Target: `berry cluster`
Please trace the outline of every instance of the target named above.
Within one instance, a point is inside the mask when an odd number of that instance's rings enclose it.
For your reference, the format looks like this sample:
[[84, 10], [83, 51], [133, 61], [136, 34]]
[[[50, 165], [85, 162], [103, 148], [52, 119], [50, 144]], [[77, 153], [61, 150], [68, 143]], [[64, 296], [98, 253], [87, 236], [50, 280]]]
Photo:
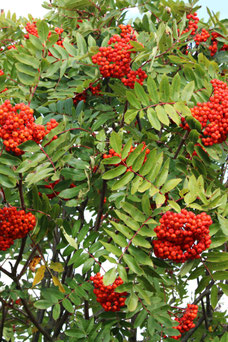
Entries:
[[91, 91], [92, 95], [96, 95], [98, 96], [102, 94], [100, 94], [101, 90], [100, 91], [101, 87], [100, 84], [99, 84], [95, 86], [92, 84], [91, 83], [87, 89], [86, 89], [81, 93], [76, 93], [75, 97], [73, 99], [74, 104], [76, 105], [81, 101], [82, 101], [86, 102], [87, 96], [87, 92], [90, 91]]
[[[201, 124], [203, 132], [202, 139], [202, 143], [206, 146], [211, 146], [215, 144], [221, 143], [227, 139], [228, 131], [228, 88], [226, 83], [219, 80], [215, 79], [211, 81], [213, 88], [213, 96], [211, 96], [208, 102], [204, 103], [197, 103], [197, 105], [190, 110], [194, 118], [198, 120]], [[182, 122], [180, 126], [187, 130], [190, 130], [189, 126], [186, 122], [184, 118], [181, 119]]]
[[29, 36], [30, 34], [36, 36], [37, 38], [39, 37], [37, 28], [36, 23], [36, 21], [31, 22], [33, 23], [27, 22], [27, 23], [25, 27], [25, 28], [28, 33], [23, 36], [27, 39], [29, 39]]
[[198, 307], [197, 305], [192, 304], [188, 304], [186, 310], [184, 314], [181, 318], [177, 317], [174, 319], [180, 324], [177, 326], [173, 328], [176, 329], [181, 333], [180, 335], [176, 336], [172, 336], [172, 338], [177, 340], [181, 338], [181, 334], [190, 330], [191, 329], [195, 327], [195, 325], [193, 322], [193, 320], [197, 317]]
[[9, 248], [13, 244], [15, 239], [23, 238], [27, 235], [29, 231], [33, 230], [36, 224], [36, 219], [34, 215], [29, 212], [27, 213], [23, 210], [16, 211], [18, 210], [14, 207], [5, 207], [2, 209], [0, 209], [0, 250], [4, 251]]
[[187, 261], [189, 259], [195, 259], [200, 258], [200, 254], [209, 247], [211, 243], [211, 239], [209, 235], [209, 227], [212, 223], [211, 217], [204, 212], [198, 215], [196, 215], [192, 212], [182, 208], [181, 213], [176, 213], [168, 211], [164, 214], [160, 220], [160, 226], [157, 226], [154, 230], [158, 239], [153, 241], [155, 255], [160, 258], [170, 260], [178, 263]]
[[196, 34], [195, 38], [194, 36], [194, 41], [195, 41], [197, 46], [202, 42], [206, 42], [209, 37], [210, 39], [210, 35], [209, 32], [205, 29], [203, 28], [201, 32], [201, 34]]
[[[27, 105], [23, 103], [17, 104], [13, 107], [9, 100], [6, 100], [0, 107], [0, 138], [2, 138], [6, 151], [11, 151], [18, 155], [25, 153], [17, 147], [19, 145], [29, 140], [32, 140], [39, 144], [43, 140], [44, 136], [48, 134], [52, 129], [59, 125], [56, 120], [52, 119], [47, 123], [46, 127], [42, 125], [38, 125], [34, 123], [34, 119], [33, 115], [34, 111]], [[57, 139], [56, 135], [53, 139]]]
[[[217, 38], [220, 37], [225, 38], [222, 35], [217, 32], [212, 32], [211, 35], [211, 46], [210, 44], [209, 49], [211, 52], [211, 56], [214, 56], [216, 53], [218, 49], [218, 43]], [[228, 51], [228, 46], [227, 44], [223, 44], [222, 49], [221, 47], [220, 51]]]
[[135, 71], [131, 69], [131, 63], [132, 61], [131, 54], [137, 52], [131, 51], [133, 47], [129, 41], [136, 41], [136, 37], [134, 31], [130, 25], [119, 25], [121, 31], [120, 35], [116, 34], [111, 37], [108, 43], [109, 47], [100, 47], [98, 53], [92, 57], [92, 62], [100, 66], [99, 70], [104, 77], [110, 77], [120, 79], [127, 87], [134, 88], [135, 81], [142, 85], [147, 75], [141, 68]]
[[[115, 149], [110, 149], [109, 152], [109, 154], [105, 154], [103, 155], [103, 159], [111, 158], [116, 156], [117, 157], [121, 158], [121, 154], [116, 153], [114, 150]], [[121, 165], [125, 165], [126, 163], [126, 161], [129, 156], [136, 148], [136, 147], [131, 146], [130, 150], [127, 157], [121, 160], [122, 161], [116, 164], [112, 164], [116, 166]], [[150, 153], [150, 149], [146, 148], [146, 143], [144, 142], [142, 142], [143, 146], [141, 152], [142, 152], [146, 149], [145, 153], [145, 157], [143, 163], [143, 164], [145, 163], [147, 159], [147, 155]], [[132, 171], [132, 167], [130, 166], [127, 170], [127, 172], [130, 171]]]
[[188, 27], [181, 33], [183, 34], [191, 31], [191, 35], [195, 35], [197, 28], [198, 30], [198, 25], [197, 25], [199, 21], [199, 19], [196, 12], [192, 14], [191, 13], [186, 16], [189, 21], [188, 22]]
[[115, 290], [118, 286], [123, 284], [123, 280], [119, 277], [117, 278], [113, 284], [109, 286], [105, 286], [103, 283], [103, 275], [102, 277], [100, 273], [97, 273], [94, 277], [90, 277], [90, 279], [93, 283], [95, 288], [93, 291], [97, 298], [97, 302], [101, 304], [105, 311], [111, 311], [113, 312], [120, 311], [120, 308], [124, 306], [127, 294], [127, 292], [117, 293], [116, 294]]

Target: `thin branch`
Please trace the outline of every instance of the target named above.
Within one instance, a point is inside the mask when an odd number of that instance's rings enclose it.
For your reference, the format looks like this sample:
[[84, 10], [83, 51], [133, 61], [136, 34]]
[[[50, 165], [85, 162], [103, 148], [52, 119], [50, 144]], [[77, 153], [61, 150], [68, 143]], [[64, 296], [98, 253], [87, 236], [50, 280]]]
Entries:
[[142, 131], [142, 127], [140, 119], [139, 114], [137, 114], [136, 118], [138, 125], [140, 133]]
[[0, 333], [0, 341], [2, 341], [3, 335], [4, 324], [6, 317], [5, 303], [1, 298], [0, 300], [2, 304], [2, 316], [1, 320]]
[[[47, 340], [48, 341], [53, 341], [51, 337], [46, 331], [39, 323], [29, 308], [29, 307], [26, 300], [22, 298], [21, 297], [21, 301], [28, 316], [30, 320], [36, 327], [40, 332]], [[22, 291], [22, 289], [18, 280], [16, 278], [15, 281], [18, 289]]]
[[100, 226], [102, 214], [103, 214], [104, 202], [105, 195], [107, 186], [107, 184], [106, 180], [103, 180], [103, 185], [101, 194], [100, 199], [100, 203], [97, 216], [96, 219], [96, 221], [94, 227], [94, 231], [98, 231]]
[[178, 147], [173, 159], [176, 159], [178, 156], [180, 151], [186, 140], [187, 139], [190, 132], [188, 131], [186, 131], [182, 139], [181, 140], [181, 141]]
[[118, 262], [120, 262], [120, 261], [130, 246], [133, 240], [137, 235], [142, 228], [147, 222], [150, 218], [151, 220], [151, 216], [145, 221], [144, 222], [135, 233], [130, 240], [128, 244], [125, 248], [121, 256], [119, 257]]
[[20, 177], [18, 185], [19, 194], [20, 198], [21, 206], [23, 210], [26, 210], [24, 198], [23, 191], [23, 176], [21, 172], [19, 175], [19, 177]]
[[40, 149], [45, 155], [50, 162], [53, 167], [55, 173], [56, 173], [56, 169], [54, 164], [50, 157], [49, 156], [45, 151], [41, 145], [39, 145]]
[[[202, 308], [203, 316], [205, 322], [205, 326], [208, 331], [208, 329], [209, 328], [207, 316], [204, 303], [203, 298], [201, 298], [201, 304]], [[197, 283], [199, 286], [199, 280], [197, 277]]]

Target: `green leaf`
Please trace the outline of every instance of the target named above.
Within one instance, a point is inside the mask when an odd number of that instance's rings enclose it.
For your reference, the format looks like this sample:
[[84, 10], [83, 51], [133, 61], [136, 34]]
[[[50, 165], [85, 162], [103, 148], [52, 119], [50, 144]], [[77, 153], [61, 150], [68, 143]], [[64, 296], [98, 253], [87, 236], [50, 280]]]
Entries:
[[35, 78], [27, 74], [17, 71], [17, 75], [19, 79], [20, 82], [25, 85], [34, 85], [35, 81]]
[[[146, 106], [149, 106], [150, 103], [149, 98], [144, 89], [142, 85], [141, 85], [137, 82], [135, 82], [134, 89], [135, 92], [137, 97], [138, 97], [142, 104]], [[138, 107], [139, 108], [142, 106]]]
[[114, 131], [112, 131], [110, 139], [110, 144], [112, 148], [113, 148], [115, 152], [119, 154], [121, 153], [122, 145], [122, 139], [120, 135], [121, 134], [119, 134]]
[[43, 21], [41, 21], [37, 23], [37, 28], [39, 37], [41, 41], [41, 42], [45, 42], [47, 39], [49, 32], [49, 28], [47, 24]]
[[143, 273], [143, 271], [139, 266], [136, 261], [131, 255], [125, 254], [124, 253], [123, 259], [126, 263], [128, 266], [130, 270], [139, 275], [142, 275]]
[[120, 257], [122, 253], [121, 249], [117, 247], [110, 243], [105, 243], [107, 242], [100, 241], [101, 243], [105, 248], [108, 252], [112, 253], [118, 257]]
[[167, 75], [164, 74], [162, 77], [161, 81], [159, 85], [160, 97], [161, 102], [168, 102], [169, 100], [169, 91], [170, 93], [169, 81]]
[[63, 43], [63, 45], [66, 50], [71, 56], [76, 57], [77, 55], [77, 49], [71, 44], [64, 40]]
[[127, 301], [127, 307], [130, 312], [132, 312], [136, 310], [138, 303], [138, 297], [133, 293], [131, 293], [131, 294]]
[[[228, 261], [228, 253], [224, 252], [212, 252], [207, 255], [207, 261], [210, 262], [217, 262]], [[211, 232], [210, 233], [211, 235]]]
[[132, 106], [137, 109], [141, 109], [141, 104], [139, 100], [138, 102], [138, 100], [133, 92], [128, 90], [127, 92], [126, 90], [126, 95], [127, 99], [131, 106]]
[[76, 196], [79, 192], [80, 190], [76, 187], [67, 189], [61, 191], [58, 196], [65, 199], [70, 199], [76, 197]]
[[181, 212], [181, 208], [175, 201], [169, 200], [168, 201], [168, 202], [171, 207], [172, 208], [179, 213]]
[[157, 107], [156, 105], [155, 111], [156, 109], [157, 116], [161, 123], [162, 123], [167, 126], [169, 126], [169, 124], [170, 122], [167, 114], [162, 106], [158, 105]]
[[146, 161], [139, 171], [139, 174], [142, 176], [144, 176], [148, 174], [153, 168], [155, 161], [156, 161], [157, 149], [153, 149], [147, 156], [147, 160]]
[[134, 324], [134, 328], [140, 327], [145, 320], [148, 314], [146, 310], [142, 310], [138, 315], [135, 320]]
[[116, 268], [112, 268], [106, 272], [103, 277], [103, 282], [105, 286], [107, 286], [113, 284], [116, 278]]
[[147, 116], [150, 123], [152, 127], [159, 131], [160, 131], [161, 127], [160, 121], [159, 121], [156, 113], [154, 109], [150, 108], [148, 108], [147, 112]]
[[146, 150], [144, 148], [144, 151], [137, 157], [132, 166], [133, 171], [137, 172], [141, 167], [143, 164], [145, 158], [145, 154]]
[[124, 202], [123, 204], [122, 202], [122, 207], [127, 213], [131, 215], [131, 217], [135, 219], [136, 221], [140, 222], [144, 222], [146, 219], [145, 215], [136, 207], [128, 202]]
[[157, 86], [154, 80], [150, 75], [147, 80], [147, 87], [152, 103], [156, 104], [159, 103], [159, 97], [157, 89]]
[[122, 152], [121, 153], [122, 159], [125, 159], [128, 155], [128, 154], [130, 151], [130, 149], [132, 145], [132, 138], [130, 138], [126, 143], [123, 148]]
[[161, 189], [161, 192], [164, 194], [171, 191], [173, 189], [183, 180], [179, 178], [176, 179], [171, 179], [166, 182]]
[[75, 36], [76, 36], [77, 46], [79, 50], [80, 55], [85, 55], [87, 52], [87, 45], [85, 40], [83, 36], [78, 32], [77, 32]]
[[53, 308], [52, 315], [53, 319], [56, 320], [59, 318], [60, 314], [60, 304], [58, 303], [56, 304], [55, 304]]
[[34, 80], [34, 78], [38, 73], [38, 71], [32, 67], [31, 66], [20, 63], [16, 63], [15, 65], [17, 70], [22, 73], [30, 75]]
[[142, 152], [143, 144], [139, 144], [141, 145], [138, 145], [134, 151], [130, 153], [129, 157], [128, 157], [126, 162], [128, 167], [133, 165], [133, 164], [136, 159], [140, 154]]
[[34, 307], [38, 309], [42, 309], [43, 310], [48, 308], [52, 306], [52, 303], [50, 301], [46, 300], [38, 300], [40, 301], [36, 301], [34, 304]]
[[193, 81], [190, 82], [186, 85], [182, 91], [181, 95], [181, 99], [184, 101], [189, 101], [191, 98], [192, 97], [195, 86], [195, 82]]
[[64, 307], [68, 312], [72, 313], [74, 312], [74, 308], [71, 302], [66, 298], [62, 301], [63, 308]]
[[228, 236], [228, 220], [223, 217], [220, 215], [218, 215], [218, 218], [220, 226], [221, 229], [224, 234], [224, 235]]
[[166, 112], [169, 116], [176, 124], [178, 126], [180, 125], [181, 121], [180, 117], [174, 108], [174, 107], [169, 104], [165, 104], [164, 108]]
[[228, 271], [219, 271], [214, 273], [213, 274], [213, 278], [216, 280], [227, 280], [228, 278]]
[[112, 189], [114, 191], [124, 187], [125, 185], [129, 184], [129, 183], [134, 177], [134, 173], [129, 171], [127, 172], [117, 181], [113, 184]]
[[16, 53], [15, 56], [16, 59], [23, 64], [29, 65], [36, 69], [38, 69], [40, 65], [40, 61], [36, 58], [30, 55], [28, 55], [21, 53], [20, 54]]
[[103, 174], [102, 178], [106, 180], [112, 179], [117, 177], [124, 173], [125, 172], [127, 168], [125, 166], [121, 165], [117, 167], [116, 167], [111, 170], [108, 171]]
[[193, 267], [195, 263], [195, 260], [189, 260], [185, 263], [184, 263], [179, 272], [178, 275], [182, 277], [186, 275], [186, 274], [190, 272], [190, 271]]
[[127, 273], [125, 267], [120, 264], [117, 265], [117, 270], [119, 274], [119, 275], [124, 282], [127, 282], [128, 280]]
[[111, 164], [115, 165], [120, 163], [121, 162], [121, 158], [120, 158], [116, 156], [110, 158], [106, 158], [102, 160], [102, 164], [108, 165]]
[[218, 302], [218, 289], [216, 285], [213, 285], [211, 291], [211, 304], [213, 309], [215, 309], [216, 306]]
[[177, 74], [173, 77], [172, 82], [171, 89], [170, 87], [171, 93], [171, 99], [174, 101], [178, 101], [180, 96], [181, 80], [181, 79], [178, 73], [175, 73]]
[[72, 237], [67, 234], [63, 227], [61, 227], [61, 229], [65, 238], [70, 245], [71, 246], [77, 250], [78, 248], [78, 246], [76, 242]]
[[218, 284], [220, 288], [222, 288], [223, 291], [226, 296], [228, 296], [228, 284], [218, 283], [220, 284]]
[[167, 159], [164, 164], [162, 169], [157, 179], [156, 178], [155, 186], [157, 187], [161, 187], [165, 182], [168, 176], [169, 169], [170, 159]]
[[128, 244], [125, 238], [120, 234], [116, 234], [113, 232], [107, 229], [105, 229], [105, 230], [109, 236], [111, 236], [114, 242], [121, 247], [126, 247]]

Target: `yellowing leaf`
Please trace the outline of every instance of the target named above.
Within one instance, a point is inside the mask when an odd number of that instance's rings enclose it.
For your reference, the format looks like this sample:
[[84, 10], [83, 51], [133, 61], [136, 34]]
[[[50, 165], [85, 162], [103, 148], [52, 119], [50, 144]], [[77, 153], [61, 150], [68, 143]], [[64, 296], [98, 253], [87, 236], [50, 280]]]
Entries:
[[58, 272], [63, 272], [64, 270], [64, 269], [63, 265], [59, 262], [51, 262], [50, 266], [49, 267], [55, 271]]
[[36, 272], [35, 271], [36, 266], [40, 263], [41, 259], [39, 256], [35, 256], [31, 261], [30, 260], [29, 267], [32, 272]]
[[57, 277], [53, 276], [52, 275], [52, 279], [55, 286], [58, 286], [60, 292], [65, 293], [65, 290], [63, 286]]
[[35, 275], [34, 280], [32, 286], [33, 287], [40, 282], [43, 278], [45, 273], [46, 267], [47, 266], [43, 265], [41, 266], [40, 266]]

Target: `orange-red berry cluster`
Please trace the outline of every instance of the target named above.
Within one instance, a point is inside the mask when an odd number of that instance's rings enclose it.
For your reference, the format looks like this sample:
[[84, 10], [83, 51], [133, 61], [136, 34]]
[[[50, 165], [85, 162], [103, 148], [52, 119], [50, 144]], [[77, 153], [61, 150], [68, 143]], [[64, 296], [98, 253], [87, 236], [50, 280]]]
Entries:
[[37, 28], [36, 23], [36, 21], [31, 22], [33, 23], [27, 22], [27, 23], [25, 27], [25, 28], [28, 33], [23, 36], [27, 39], [29, 39], [29, 36], [30, 34], [35, 36], [38, 37], [39, 37]]
[[199, 19], [196, 12], [192, 14], [191, 13], [186, 16], [189, 21], [188, 20], [188, 24], [187, 28], [181, 33], [183, 34], [191, 31], [191, 35], [195, 35], [196, 31], [198, 27], [198, 25], [197, 25], [199, 21]]
[[211, 217], [204, 212], [196, 215], [192, 212], [182, 208], [181, 213], [176, 213], [168, 211], [164, 214], [160, 220], [160, 226], [157, 226], [154, 230], [157, 236], [157, 240], [153, 240], [154, 252], [157, 257], [164, 259], [168, 259], [177, 263], [182, 262], [182, 263], [190, 259], [195, 259], [200, 258], [200, 254], [210, 246], [211, 240], [209, 233], [209, 227], [212, 223]]
[[197, 305], [192, 304], [188, 304], [185, 312], [183, 316], [179, 318], [180, 317], [176, 317], [175, 320], [180, 323], [179, 324], [179, 325], [173, 328], [176, 329], [181, 333], [180, 335], [176, 336], [172, 336], [172, 338], [177, 340], [181, 338], [181, 334], [182, 334], [186, 332], [195, 327], [195, 325], [193, 322], [196, 317], [197, 317], [198, 307]]
[[87, 91], [91, 91], [92, 94], [95, 95], [99, 96], [101, 91], [101, 87], [100, 84], [99, 84], [95, 86], [92, 84], [91, 83], [87, 89], [86, 89], [81, 93], [76, 93], [75, 97], [73, 99], [74, 104], [77, 105], [78, 102], [82, 101], [86, 102], [87, 96]]
[[136, 37], [134, 31], [130, 25], [119, 25], [121, 31], [120, 35], [116, 34], [111, 37], [108, 43], [109, 47], [100, 47], [98, 53], [92, 57], [92, 62], [99, 65], [101, 74], [105, 77], [110, 77], [120, 79], [127, 87], [134, 88], [135, 81], [142, 85], [147, 75], [141, 68], [135, 71], [131, 69], [131, 60], [132, 62], [131, 54], [137, 52], [131, 51], [133, 47], [129, 41], [136, 41]]
[[[109, 152], [109, 154], [105, 154], [103, 155], [103, 159], [111, 158], [113, 157], [117, 157], [121, 158], [121, 154], [116, 153], [114, 150], [115, 149], [110, 149]], [[121, 165], [125, 165], [126, 161], [129, 156], [136, 148], [136, 147], [131, 146], [130, 150], [127, 157], [121, 160], [122, 161], [116, 164], [112, 164], [116, 166], [123, 164]], [[146, 148], [146, 143], [144, 142], [142, 142], [143, 146], [141, 152], [142, 152], [146, 149], [145, 153], [145, 157], [143, 163], [143, 164], [145, 163], [147, 159], [147, 155], [150, 153], [150, 149]], [[132, 171], [132, 167], [130, 167], [126, 170], [128, 171]]]
[[210, 39], [210, 35], [209, 32], [205, 29], [203, 28], [201, 32], [201, 34], [196, 34], [196, 36], [194, 38], [195, 41], [197, 46], [202, 42], [206, 42], [209, 37]]
[[18, 210], [14, 207], [5, 207], [2, 209], [0, 209], [0, 250], [6, 251], [13, 244], [15, 239], [23, 238], [27, 235], [29, 231], [33, 230], [36, 224], [36, 219], [34, 215], [29, 212], [27, 213], [23, 210], [16, 211]]
[[[27, 105], [23, 103], [17, 104], [14, 107], [10, 102], [10, 100], [6, 100], [0, 107], [0, 138], [2, 138], [6, 151], [11, 151], [18, 155], [25, 153], [17, 147], [19, 145], [29, 140], [32, 140], [39, 144], [47, 134], [54, 128], [59, 125], [56, 120], [52, 119], [47, 123], [46, 127], [42, 125], [38, 125], [34, 123], [34, 119], [33, 115], [34, 111]], [[56, 139], [57, 135], [53, 138]]]
[[[194, 118], [198, 120], [201, 124], [203, 132], [202, 139], [202, 143], [206, 146], [211, 146], [215, 144], [221, 143], [227, 139], [228, 131], [228, 87], [226, 83], [219, 80], [215, 79], [211, 81], [211, 83], [214, 89], [213, 94], [210, 98], [208, 102], [204, 103], [197, 103], [197, 105], [190, 110]], [[186, 122], [184, 118], [181, 119], [182, 122], [180, 126], [187, 130], [190, 130], [189, 126]]]
[[125, 306], [126, 295], [127, 297], [127, 292], [118, 293], [114, 291], [117, 287], [123, 284], [123, 281], [119, 276], [112, 285], [106, 286], [103, 283], [103, 275], [102, 277], [100, 273], [97, 273], [94, 277], [90, 277], [90, 279], [93, 283], [95, 287], [93, 291], [97, 298], [97, 302], [101, 304], [105, 311], [111, 311], [113, 312], [120, 311], [121, 307]]
[[[225, 38], [222, 35], [217, 32], [212, 32], [211, 35], [211, 46], [210, 44], [209, 49], [211, 52], [211, 56], [214, 56], [216, 53], [218, 49], [218, 43], [217, 38], [220, 37]], [[228, 51], [228, 44], [223, 44], [223, 45], [220, 50], [221, 51]]]

